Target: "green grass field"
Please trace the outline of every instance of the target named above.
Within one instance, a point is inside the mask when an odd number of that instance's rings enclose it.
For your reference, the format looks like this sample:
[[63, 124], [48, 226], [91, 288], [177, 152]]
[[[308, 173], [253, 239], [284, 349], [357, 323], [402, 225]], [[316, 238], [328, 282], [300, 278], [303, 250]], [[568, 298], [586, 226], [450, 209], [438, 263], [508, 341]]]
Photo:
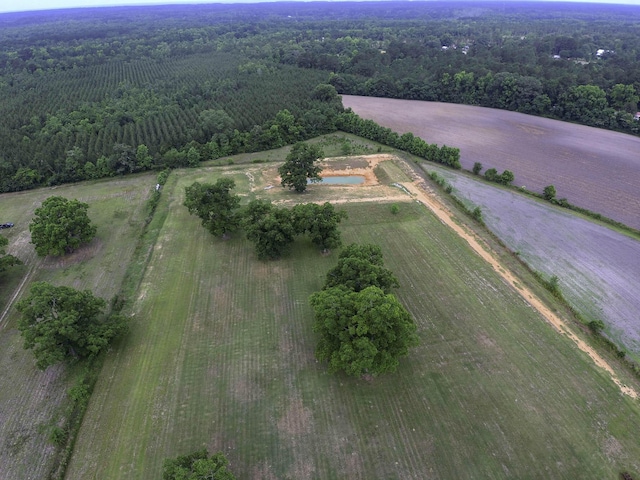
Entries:
[[[401, 214], [391, 215], [388, 203], [350, 203], [344, 206], [351, 218], [342, 227], [345, 242], [371, 242], [381, 245], [388, 266], [402, 283], [396, 293], [415, 318], [422, 344], [401, 361], [399, 372], [369, 381], [330, 374], [313, 356], [315, 342], [308, 296], [321, 287], [325, 272], [335, 264], [337, 253], [324, 257], [305, 242], [297, 243], [291, 257], [275, 262], [258, 262], [250, 244], [238, 235], [227, 241], [212, 238], [182, 206], [184, 187], [195, 180], [215, 180], [219, 169], [176, 172], [178, 179], [166, 187], [157, 212], [167, 214], [131, 312], [131, 331], [108, 356], [82, 426], [67, 474], [68, 479], [160, 478], [163, 459], [204, 447], [225, 452], [238, 478], [293, 479], [318, 478], [407, 479], [442, 478], [615, 478], [622, 470], [640, 476], [640, 411], [637, 403], [622, 395], [614, 383], [566, 338], [559, 335], [456, 236], [422, 206], [413, 202], [400, 203]], [[228, 171], [243, 189], [252, 181], [241, 169]], [[301, 199], [322, 197], [316, 192]]]
[[[119, 290], [135, 248], [146, 217], [145, 203], [155, 184], [155, 175], [147, 174], [123, 178], [2, 195], [0, 201], [2, 217], [15, 223], [14, 228], [2, 231], [10, 240], [8, 252], [24, 260], [25, 265], [0, 274], [0, 313], [3, 317], [0, 323], [0, 417], [0, 479], [46, 478], [55, 464], [56, 448], [47, 441], [51, 426], [61, 425], [66, 403], [66, 391], [73, 383], [78, 371], [55, 366], [43, 372], [36, 369], [32, 353], [23, 349], [23, 342], [16, 327], [17, 313], [11, 306], [11, 299], [17, 291], [22, 294], [28, 292], [30, 282], [42, 280], [58, 285], [65, 285], [80, 289], [90, 289], [97, 295], [109, 301]], [[97, 237], [88, 245], [72, 255], [59, 259], [36, 257], [30, 238], [28, 227], [34, 211], [46, 197], [58, 195], [81, 200], [90, 204], [89, 217], [98, 226]]]

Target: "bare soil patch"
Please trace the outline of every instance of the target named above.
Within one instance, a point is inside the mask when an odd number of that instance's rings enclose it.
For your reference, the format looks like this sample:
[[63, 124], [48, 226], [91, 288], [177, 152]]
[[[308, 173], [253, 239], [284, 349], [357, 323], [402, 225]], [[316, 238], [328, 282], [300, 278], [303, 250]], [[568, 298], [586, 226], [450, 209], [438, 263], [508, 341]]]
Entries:
[[72, 265], [78, 264], [96, 256], [99, 253], [103, 246], [103, 242], [98, 238], [94, 238], [92, 241], [73, 252], [62, 256], [49, 256], [45, 257], [42, 263], [42, 267], [48, 269], [56, 269], [67, 268]]
[[495, 168], [500, 171], [507, 169], [514, 172], [516, 185], [526, 186], [529, 190], [541, 192], [545, 186], [552, 184], [557, 188], [559, 198], [567, 198], [571, 203], [599, 213], [640, 230], [640, 138], [629, 135], [519, 113], [474, 106], [344, 95], [343, 106], [352, 108], [361, 117], [370, 119], [401, 134], [411, 132], [430, 143], [444, 144], [460, 148], [462, 167], [470, 170], [475, 162], [481, 162], [485, 168]]

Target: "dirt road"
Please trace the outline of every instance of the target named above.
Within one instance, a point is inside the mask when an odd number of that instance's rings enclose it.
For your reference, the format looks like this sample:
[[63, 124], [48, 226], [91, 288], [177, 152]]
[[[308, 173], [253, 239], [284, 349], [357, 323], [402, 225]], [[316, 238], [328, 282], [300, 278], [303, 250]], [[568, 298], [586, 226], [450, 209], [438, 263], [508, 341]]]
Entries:
[[522, 296], [529, 305], [537, 311], [562, 334], [566, 335], [584, 352], [591, 358], [596, 365], [604, 369], [623, 393], [635, 399], [639, 396], [637, 391], [631, 387], [622, 383], [610, 365], [592, 348], [570, 330], [562, 319], [556, 315], [547, 307], [508, 270], [500, 262], [495, 254], [491, 252], [488, 246], [481, 243], [477, 236], [470, 231], [465, 229], [453, 220], [451, 212], [433, 195], [429, 194], [422, 179], [416, 176], [412, 183], [405, 182], [401, 184], [406, 190], [410, 192], [411, 196], [425, 205], [446, 225], [452, 229], [469, 244], [474, 251], [490, 264], [493, 269], [497, 273]]

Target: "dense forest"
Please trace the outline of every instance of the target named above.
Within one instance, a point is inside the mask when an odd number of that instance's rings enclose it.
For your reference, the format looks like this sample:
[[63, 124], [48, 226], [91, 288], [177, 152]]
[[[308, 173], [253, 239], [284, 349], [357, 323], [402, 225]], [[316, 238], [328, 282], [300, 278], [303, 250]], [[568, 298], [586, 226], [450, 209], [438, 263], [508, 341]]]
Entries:
[[[343, 109], [337, 93], [474, 104], [551, 117], [639, 135], [637, 114], [640, 88], [640, 7], [611, 5], [502, 2], [397, 2], [311, 3], [92, 8], [0, 15], [0, 193], [152, 169], [190, 166], [229, 154], [277, 147], [341, 128], [350, 128], [354, 133], [372, 129], [401, 147], [399, 138], [356, 119]], [[417, 149], [445, 164], [456, 165], [456, 151], [420, 144]]]

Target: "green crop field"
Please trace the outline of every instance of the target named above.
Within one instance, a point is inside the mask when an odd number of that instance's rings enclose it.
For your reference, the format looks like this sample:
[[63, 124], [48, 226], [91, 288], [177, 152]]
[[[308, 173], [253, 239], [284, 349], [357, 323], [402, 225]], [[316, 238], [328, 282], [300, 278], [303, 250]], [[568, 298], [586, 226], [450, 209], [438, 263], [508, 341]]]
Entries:
[[[3, 443], [0, 447], [0, 478], [12, 479], [25, 478], [46, 478], [55, 463], [56, 448], [46, 440], [51, 427], [62, 422], [66, 401], [65, 391], [71, 386], [78, 373], [75, 369], [65, 369], [60, 366], [52, 367], [43, 372], [37, 369], [31, 352], [22, 349], [22, 340], [16, 327], [17, 313], [10, 302], [14, 295], [28, 292], [30, 282], [43, 280], [80, 289], [90, 289], [97, 295], [109, 301], [119, 290], [135, 248], [146, 217], [145, 203], [155, 184], [155, 175], [147, 174], [116, 179], [2, 195], [0, 200], [2, 220], [15, 223], [14, 227], [3, 232], [10, 240], [8, 252], [23, 260], [25, 265], [0, 274], [0, 370], [0, 437]], [[58, 195], [81, 200], [90, 204], [88, 215], [98, 228], [97, 236], [89, 245], [62, 259], [49, 258], [38, 259], [31, 244], [28, 226], [34, 211], [48, 196]]]
[[[273, 262], [258, 262], [252, 248], [239, 234], [227, 241], [215, 239], [182, 207], [184, 188], [195, 180], [215, 181], [223, 168], [174, 172], [157, 209], [159, 235], [131, 312], [131, 332], [116, 344], [106, 361], [83, 423], [67, 473], [67, 479], [160, 478], [163, 459], [204, 447], [225, 452], [238, 478], [398, 478], [615, 478], [622, 470], [640, 476], [640, 412], [637, 402], [621, 394], [617, 386], [565, 337], [560, 335], [463, 242], [420, 204], [408, 200], [400, 203], [400, 215], [391, 215], [388, 202], [352, 202], [342, 205], [351, 216], [342, 226], [345, 242], [371, 242], [381, 245], [388, 266], [401, 280], [397, 295], [416, 320], [421, 344], [402, 360], [397, 373], [369, 380], [332, 375], [313, 356], [315, 340], [308, 296], [322, 286], [324, 273], [335, 264], [337, 253], [322, 257], [310, 244], [300, 240], [288, 258]], [[262, 185], [255, 165], [250, 176], [240, 166], [224, 169], [240, 186], [239, 190]], [[276, 199], [321, 200], [325, 187], [315, 186], [308, 197], [278, 192]], [[267, 191], [254, 188], [252, 195], [267, 195]], [[392, 177], [395, 168], [384, 169]]]

